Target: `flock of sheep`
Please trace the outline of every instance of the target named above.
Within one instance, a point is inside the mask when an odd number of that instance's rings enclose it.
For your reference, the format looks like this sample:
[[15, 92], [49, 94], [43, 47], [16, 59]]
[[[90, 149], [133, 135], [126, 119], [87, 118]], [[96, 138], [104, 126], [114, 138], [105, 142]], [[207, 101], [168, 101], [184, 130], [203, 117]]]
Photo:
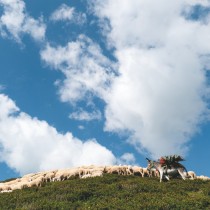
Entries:
[[[68, 179], [72, 177], [78, 177], [82, 179], [86, 178], [91, 177], [103, 176], [104, 173], [112, 174], [125, 175], [137, 175], [142, 177], [149, 176], [147, 177], [159, 176], [158, 171], [149, 171], [145, 168], [138, 166], [118, 165], [120, 166], [114, 165], [116, 166], [96, 166], [93, 165], [89, 166], [84, 166], [75, 168], [55, 170], [28, 174], [14, 180], [2, 183], [0, 183], [0, 191], [1, 193], [6, 192], [11, 192], [18, 189], [21, 189], [29, 187], [37, 187], [41, 186], [45, 183], [48, 182], [63, 181]], [[195, 172], [189, 170], [188, 174], [190, 179], [195, 179], [210, 180], [210, 178], [205, 176], [196, 176]]]

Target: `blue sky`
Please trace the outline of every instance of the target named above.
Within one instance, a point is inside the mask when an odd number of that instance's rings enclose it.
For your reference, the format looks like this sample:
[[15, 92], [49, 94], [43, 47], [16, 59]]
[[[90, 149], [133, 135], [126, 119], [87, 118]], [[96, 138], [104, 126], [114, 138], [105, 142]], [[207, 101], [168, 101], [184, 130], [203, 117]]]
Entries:
[[208, 165], [210, 141], [209, 120], [209, 98], [210, 36], [210, 2], [197, 0], [169, 2], [165, 0], [154, 1], [136, 0], [97, 1], [85, 0], [66, 1], [58, 0], [44, 2], [40, 0], [31, 2], [19, 0], [0, 0], [0, 131], [0, 180], [22, 175], [27, 173], [57, 168], [71, 167], [88, 164], [128, 164], [146, 166], [145, 156], [156, 159], [162, 155], [175, 154], [181, 154], [187, 159], [184, 163], [188, 170], [194, 170], [197, 174], [210, 176], [210, 170]]

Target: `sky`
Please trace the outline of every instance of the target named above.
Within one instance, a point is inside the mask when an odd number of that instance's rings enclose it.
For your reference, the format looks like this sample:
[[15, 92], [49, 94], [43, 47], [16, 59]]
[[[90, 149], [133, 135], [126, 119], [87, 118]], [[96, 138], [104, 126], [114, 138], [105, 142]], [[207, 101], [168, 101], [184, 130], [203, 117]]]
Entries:
[[110, 165], [121, 164], [147, 166], [145, 158], [157, 159], [164, 155], [179, 154], [185, 158], [184, 164], [188, 170], [193, 170], [198, 175], [210, 176], [209, 160], [210, 156], [210, 99], [210, 0], [179, 0], [175, 1], [161, 0], [73, 0], [69, 1], [61, 0], [32, 1], [14, 0], [0, 0], [0, 180], [6, 179], [40, 171], [94, 164], [99, 165]]

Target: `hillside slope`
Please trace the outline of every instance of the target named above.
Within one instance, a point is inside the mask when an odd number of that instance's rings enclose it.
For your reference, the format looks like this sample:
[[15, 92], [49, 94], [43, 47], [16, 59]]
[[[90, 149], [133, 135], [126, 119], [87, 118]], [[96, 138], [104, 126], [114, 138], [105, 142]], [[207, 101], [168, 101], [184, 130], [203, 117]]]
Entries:
[[0, 194], [0, 209], [23, 209], [51, 209], [121, 209], [192, 209], [210, 209], [210, 181], [194, 180], [195, 181], [189, 180], [184, 181], [179, 179], [174, 179], [169, 182], [160, 183], [158, 179], [145, 177], [146, 178], [141, 178], [138, 176], [123, 176], [106, 174], [102, 177], [99, 177], [83, 179], [72, 178], [72, 179], [60, 182], [55, 182], [47, 183], [42, 187], [34, 187], [21, 190], [17, 190], [10, 193], [4, 193]]

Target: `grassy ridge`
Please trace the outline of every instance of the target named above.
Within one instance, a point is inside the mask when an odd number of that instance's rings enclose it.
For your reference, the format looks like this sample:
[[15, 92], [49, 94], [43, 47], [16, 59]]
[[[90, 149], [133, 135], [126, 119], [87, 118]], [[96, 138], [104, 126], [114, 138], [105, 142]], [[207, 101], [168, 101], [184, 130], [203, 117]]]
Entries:
[[6, 193], [0, 194], [0, 210], [13, 209], [23, 210], [48, 209], [50, 210], [55, 209], [112, 209], [188, 209], [192, 210], [205, 209], [210, 209], [210, 181], [190, 180], [185, 181], [178, 179], [174, 179], [168, 182], [159, 183], [159, 180], [155, 178], [141, 178], [137, 176], [122, 176], [105, 174], [104, 177], [100, 177], [83, 179], [73, 179], [61, 182], [47, 183], [42, 187], [36, 188], [29, 188], [22, 190], [18, 190], [11, 193]]

